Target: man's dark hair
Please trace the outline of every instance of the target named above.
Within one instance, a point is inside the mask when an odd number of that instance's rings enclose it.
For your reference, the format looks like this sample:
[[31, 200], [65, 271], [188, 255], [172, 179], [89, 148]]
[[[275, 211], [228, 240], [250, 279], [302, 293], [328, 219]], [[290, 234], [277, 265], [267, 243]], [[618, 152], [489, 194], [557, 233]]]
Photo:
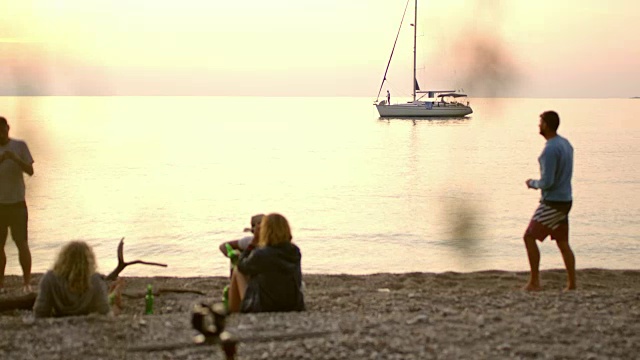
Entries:
[[0, 117], [0, 124], [7, 125], [8, 125], [8, 123], [6, 119], [7, 118], [5, 118], [1, 116]]
[[558, 128], [560, 123], [559, 115], [554, 111], [546, 111], [541, 114], [541, 119], [546, 123], [548, 128], [553, 131], [557, 131]]

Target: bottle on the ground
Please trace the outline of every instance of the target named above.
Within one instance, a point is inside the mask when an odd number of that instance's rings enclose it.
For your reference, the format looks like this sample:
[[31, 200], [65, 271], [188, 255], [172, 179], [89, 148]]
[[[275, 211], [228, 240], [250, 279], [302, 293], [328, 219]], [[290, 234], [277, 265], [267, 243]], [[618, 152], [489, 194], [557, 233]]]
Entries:
[[148, 314], [153, 314], [154, 310], [153, 309], [154, 301], [154, 297], [153, 293], [152, 286], [151, 284], [148, 284], [147, 289], [147, 293], [145, 297], [145, 314], [150, 315]]
[[228, 312], [229, 306], [229, 302], [228, 304], [229, 298], [229, 285], [226, 285], [223, 290], [222, 302], [226, 311]]

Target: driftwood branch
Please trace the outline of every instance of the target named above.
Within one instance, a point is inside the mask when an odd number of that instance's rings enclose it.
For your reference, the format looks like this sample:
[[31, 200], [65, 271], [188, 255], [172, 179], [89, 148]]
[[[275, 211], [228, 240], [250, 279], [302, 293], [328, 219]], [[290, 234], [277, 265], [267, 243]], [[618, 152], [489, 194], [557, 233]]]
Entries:
[[[173, 288], [160, 288], [153, 291], [154, 296], [156, 296], [167, 293], [191, 293], [201, 295], [206, 295], [206, 293], [202, 291], [198, 290], [183, 289]], [[146, 290], [145, 292], [135, 293], [136, 294], [128, 293], [122, 293], [122, 297], [133, 298], [144, 298], [146, 295]]]
[[32, 310], [37, 294], [35, 293], [30, 293], [25, 295], [6, 299], [0, 299], [0, 312], [4, 311], [13, 310]]
[[117, 249], [117, 253], [118, 263], [116, 267], [104, 280], [111, 281], [116, 280], [118, 276], [127, 266], [135, 264], [141, 264], [154, 266], [167, 267], [167, 265], [165, 264], [150, 262], [143, 261], [141, 260], [137, 260], [129, 262], [125, 262], [124, 259], [123, 249], [124, 245], [124, 236], [120, 241]]

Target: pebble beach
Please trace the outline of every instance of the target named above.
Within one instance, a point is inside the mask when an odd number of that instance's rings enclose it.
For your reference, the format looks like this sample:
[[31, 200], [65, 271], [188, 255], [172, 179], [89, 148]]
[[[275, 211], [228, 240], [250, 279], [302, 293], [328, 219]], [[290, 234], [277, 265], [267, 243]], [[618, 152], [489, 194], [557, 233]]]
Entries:
[[[543, 291], [527, 292], [521, 290], [527, 279], [527, 272], [488, 271], [465, 273], [420, 273], [356, 275], [304, 275], [307, 311], [298, 313], [235, 314], [228, 316], [225, 327], [238, 341], [236, 359], [633, 359], [640, 353], [640, 270], [578, 269], [578, 290], [564, 293], [565, 271], [558, 269], [541, 272]], [[126, 277], [122, 312], [115, 316], [94, 315], [68, 318], [36, 319], [27, 310], [11, 310], [0, 313], [0, 359], [226, 359], [218, 346], [194, 344], [198, 332], [191, 326], [191, 314], [195, 304], [218, 302], [228, 279], [224, 277]], [[0, 295], [0, 300], [20, 295], [20, 276], [7, 276], [5, 282], [6, 292]], [[155, 298], [153, 315], [144, 315], [144, 293], [148, 283], [159, 292]], [[42, 274], [34, 274], [35, 285]]]

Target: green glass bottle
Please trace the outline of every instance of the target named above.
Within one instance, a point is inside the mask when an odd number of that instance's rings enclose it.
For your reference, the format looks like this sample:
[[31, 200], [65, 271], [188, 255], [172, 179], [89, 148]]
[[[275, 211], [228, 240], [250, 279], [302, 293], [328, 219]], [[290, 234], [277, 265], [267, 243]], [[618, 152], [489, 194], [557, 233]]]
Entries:
[[229, 298], [229, 285], [226, 285], [223, 290], [223, 292], [222, 301], [225, 309], [228, 313], [229, 306], [229, 302], [228, 304]]
[[148, 284], [147, 289], [147, 293], [145, 297], [145, 314], [150, 315], [148, 314], [153, 314], [154, 310], [153, 311], [154, 301], [154, 297], [151, 284]]
[[238, 253], [235, 249], [233, 249], [229, 243], [226, 243], [225, 245], [227, 253], [227, 255], [229, 258], [231, 262], [231, 266], [235, 266], [239, 258]]
[[230, 260], [230, 276], [232, 275], [234, 267], [235, 267], [238, 261], [239, 257], [238, 251], [232, 248], [230, 244], [226, 242], [225, 247], [227, 252], [227, 256]]

